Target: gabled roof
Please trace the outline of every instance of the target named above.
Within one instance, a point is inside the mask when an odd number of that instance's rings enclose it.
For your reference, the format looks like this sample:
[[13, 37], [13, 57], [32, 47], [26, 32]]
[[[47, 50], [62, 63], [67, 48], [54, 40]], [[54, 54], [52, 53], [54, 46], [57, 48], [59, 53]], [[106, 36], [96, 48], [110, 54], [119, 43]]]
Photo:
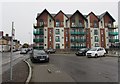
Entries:
[[52, 15], [45, 9], [41, 12], [43, 13], [38, 13], [37, 16], [36, 20], [38, 20], [39, 17], [45, 12], [46, 12], [54, 19]]
[[78, 11], [80, 10], [78, 10], [69, 18], [71, 18], [77, 13], [79, 13], [87, 22], [87, 20], [83, 14]]
[[6, 36], [3, 36], [2, 38], [8, 41], [11, 41], [12, 37], [8, 36], [10, 37]]
[[60, 12], [64, 14], [68, 19], [69, 17], [60, 10], [54, 17], [55, 18]]
[[115, 21], [115, 20], [108, 12], [107, 10], [106, 12], [102, 13], [99, 17], [100, 21], [106, 14], [113, 20], [114, 23]]
[[91, 14], [93, 14], [98, 20], [99, 21], [100, 20], [99, 17], [92, 12], [90, 12], [87, 16], [86, 14], [86, 18]]

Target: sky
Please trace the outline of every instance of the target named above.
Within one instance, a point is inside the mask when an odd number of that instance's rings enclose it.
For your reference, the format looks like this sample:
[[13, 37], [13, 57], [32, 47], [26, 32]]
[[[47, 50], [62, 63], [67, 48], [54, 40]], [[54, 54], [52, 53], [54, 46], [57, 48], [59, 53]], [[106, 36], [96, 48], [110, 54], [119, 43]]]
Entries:
[[12, 23], [13, 22], [14, 22], [15, 34], [15, 38], [19, 40], [22, 44], [25, 43], [32, 43], [33, 33], [33, 23], [36, 23], [36, 19], [37, 13], [41, 13], [45, 8], [51, 13], [56, 13], [56, 14], [61, 10], [66, 14], [72, 14], [77, 10], [79, 10], [83, 15], [87, 15], [88, 14], [92, 11], [93, 12], [97, 15], [99, 15], [107, 11], [111, 14], [116, 21], [115, 25], [116, 24], [118, 24], [118, 3], [117, 1], [113, 2], [111, 1], [109, 2], [104, 0], [104, 2], [88, 2], [85, 0], [86, 2], [54, 2], [13, 2], [8, 2], [5, 0], [7, 2], [1, 2], [0, 5], [0, 18], [2, 18], [2, 20], [0, 20], [0, 23], [2, 23], [2, 25], [0, 25], [0, 30], [4, 31], [4, 35], [7, 34], [11, 35]]

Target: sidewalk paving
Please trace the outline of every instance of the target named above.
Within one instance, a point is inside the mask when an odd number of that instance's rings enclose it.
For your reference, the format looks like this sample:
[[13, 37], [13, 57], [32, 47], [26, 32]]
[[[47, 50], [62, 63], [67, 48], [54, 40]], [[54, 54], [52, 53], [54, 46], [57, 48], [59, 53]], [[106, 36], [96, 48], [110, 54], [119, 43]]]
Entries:
[[30, 82], [75, 82], [68, 74], [62, 71], [55, 66], [49, 63], [34, 63], [34, 64], [30, 62], [32, 61], [28, 60], [27, 60], [30, 64], [32, 68], [32, 77]]
[[28, 72], [28, 68], [27, 64], [23, 61], [20, 61], [20, 62], [16, 64], [13, 68], [13, 80], [10, 80], [10, 70], [8, 70], [4, 73], [2, 73], [2, 80], [3, 84], [9, 84], [7, 83], [12, 82], [12, 84], [16, 84], [18, 82], [22, 82], [24, 84], [27, 78], [29, 73]]

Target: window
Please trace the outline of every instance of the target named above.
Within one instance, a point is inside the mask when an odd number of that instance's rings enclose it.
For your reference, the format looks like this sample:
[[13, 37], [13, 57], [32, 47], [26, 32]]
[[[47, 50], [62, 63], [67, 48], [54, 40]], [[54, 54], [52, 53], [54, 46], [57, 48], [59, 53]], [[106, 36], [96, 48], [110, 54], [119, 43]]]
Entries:
[[103, 26], [103, 22], [101, 20], [101, 26]]
[[60, 33], [59, 29], [56, 29], [56, 34], [60, 34]]
[[79, 19], [79, 25], [77, 26], [82, 27], [83, 26], [82, 23], [81, 19], [80, 21]]
[[51, 41], [51, 37], [50, 36], [49, 41]]
[[94, 35], [98, 35], [98, 30], [94, 30]]
[[64, 31], [63, 29], [62, 32]]
[[98, 27], [97, 22], [98, 21], [94, 20], [94, 28], [97, 28]]
[[51, 19], [49, 19], [49, 25], [51, 25]]
[[43, 26], [44, 24], [44, 23], [43, 19], [40, 19], [40, 26]]
[[60, 42], [60, 37], [58, 36], [56, 36], [56, 42]]
[[64, 38], [63, 36], [62, 39]]
[[61, 45], [64, 46], [64, 44]]
[[66, 37], [66, 43], [68, 41], [68, 37]]
[[72, 27], [75, 27], [75, 21], [76, 20], [72, 19]]
[[56, 20], [56, 27], [59, 27], [60, 25], [60, 21], [58, 20]]
[[98, 36], [95, 36], [95, 42], [96, 42], [100, 41], [98, 40]]
[[49, 32], [51, 35], [52, 31], [52, 30], [50, 30]]
[[60, 48], [60, 44], [56, 44], [56, 49], [59, 49]]
[[45, 45], [46, 47], [46, 44]]

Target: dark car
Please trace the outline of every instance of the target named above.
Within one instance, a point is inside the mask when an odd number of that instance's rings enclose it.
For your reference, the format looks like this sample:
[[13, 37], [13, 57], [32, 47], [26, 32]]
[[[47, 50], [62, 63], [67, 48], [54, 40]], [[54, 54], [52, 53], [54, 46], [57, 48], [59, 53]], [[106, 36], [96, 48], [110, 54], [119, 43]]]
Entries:
[[30, 53], [30, 58], [33, 63], [38, 62], [49, 62], [49, 57], [45, 52], [44, 50], [39, 50], [35, 49], [31, 51], [33, 52]]
[[77, 56], [86, 56], [86, 52], [90, 49], [88, 48], [82, 48], [75, 53]]
[[47, 48], [46, 53], [55, 53], [57, 51], [54, 49], [48, 49]]

